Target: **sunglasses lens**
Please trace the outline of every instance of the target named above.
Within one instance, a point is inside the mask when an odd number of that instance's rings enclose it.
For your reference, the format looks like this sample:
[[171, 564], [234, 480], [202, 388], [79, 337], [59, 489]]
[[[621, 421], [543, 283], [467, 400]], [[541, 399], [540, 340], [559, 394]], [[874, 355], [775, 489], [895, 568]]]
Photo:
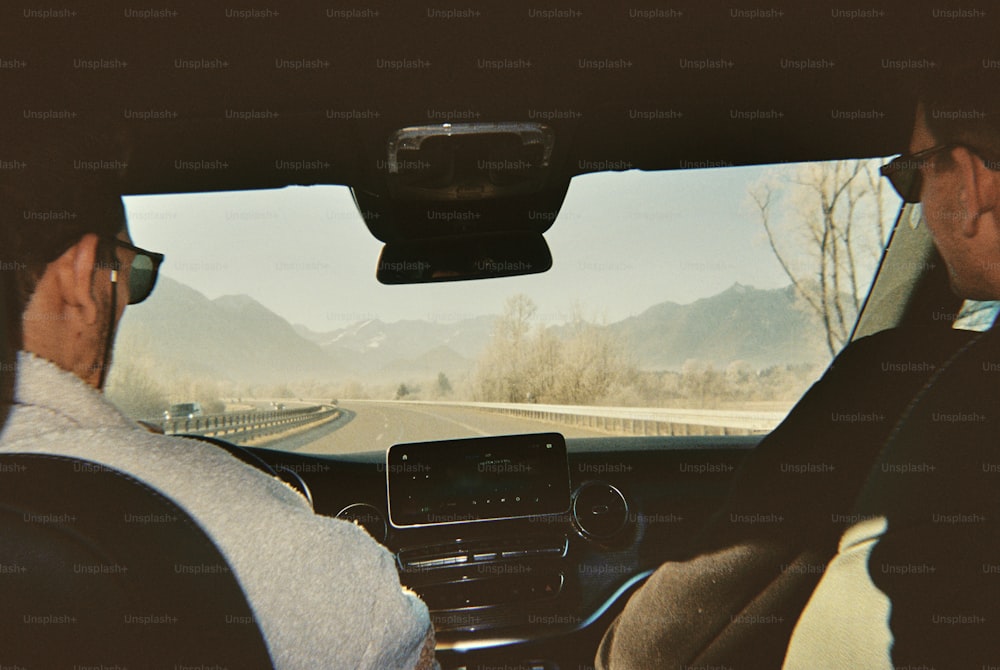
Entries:
[[130, 272], [129, 283], [130, 298], [129, 303], [134, 304], [141, 302], [151, 293], [155, 279], [155, 270], [152, 258], [138, 253], [134, 258]]
[[920, 199], [921, 181], [921, 174], [919, 166], [914, 164], [914, 161], [908, 159], [907, 164], [894, 166], [895, 168], [886, 175], [892, 185], [904, 202], [912, 204], [919, 203]]

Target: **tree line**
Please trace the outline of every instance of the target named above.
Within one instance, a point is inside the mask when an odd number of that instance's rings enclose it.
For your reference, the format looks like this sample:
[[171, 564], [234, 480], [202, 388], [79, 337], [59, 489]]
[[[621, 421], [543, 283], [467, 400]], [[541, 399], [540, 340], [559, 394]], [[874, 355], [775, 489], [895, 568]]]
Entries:
[[798, 398], [818, 371], [815, 366], [801, 365], [772, 366], [756, 371], [746, 361], [735, 361], [722, 368], [709, 361], [690, 359], [677, 371], [640, 370], [623, 344], [601, 325], [585, 319], [577, 308], [568, 324], [559, 328], [534, 323], [537, 307], [529, 297], [519, 294], [509, 298], [495, 323], [489, 343], [478, 361], [469, 386], [469, 400], [492, 402], [597, 405], [713, 407], [721, 404], [759, 401], [790, 401]]

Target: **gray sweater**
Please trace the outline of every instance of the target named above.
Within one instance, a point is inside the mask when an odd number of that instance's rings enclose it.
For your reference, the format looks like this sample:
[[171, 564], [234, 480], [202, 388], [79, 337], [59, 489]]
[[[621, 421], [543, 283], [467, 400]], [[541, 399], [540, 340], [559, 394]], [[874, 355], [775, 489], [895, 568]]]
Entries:
[[189, 513], [219, 547], [239, 581], [258, 620], [276, 668], [371, 668], [379, 670], [415, 667], [431, 625], [426, 605], [400, 584], [392, 555], [355, 524], [314, 514], [305, 500], [288, 485], [247, 465], [222, 450], [200, 441], [152, 434], [120, 413], [103, 395], [72, 374], [43, 359], [22, 352], [18, 354], [14, 406], [0, 433], [0, 451], [55, 454], [80, 458], [121, 470], [157, 489]]

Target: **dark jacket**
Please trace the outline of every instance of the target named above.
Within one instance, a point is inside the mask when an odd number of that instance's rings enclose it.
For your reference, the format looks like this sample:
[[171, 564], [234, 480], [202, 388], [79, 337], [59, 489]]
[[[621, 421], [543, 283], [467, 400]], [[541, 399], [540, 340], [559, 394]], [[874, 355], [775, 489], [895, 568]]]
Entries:
[[745, 668], [780, 668], [794, 624], [836, 550], [840, 535], [857, 513], [858, 497], [888, 439], [901, 445], [897, 424], [915, 412], [915, 399], [933, 395], [933, 384], [979, 334], [962, 331], [930, 332], [895, 328], [855, 342], [844, 351], [779, 426], [757, 447], [737, 476], [728, 502], [691, 549], [688, 560], [664, 564], [634, 596], [604, 637], [597, 661], [598, 667], [613, 669], [708, 667]]

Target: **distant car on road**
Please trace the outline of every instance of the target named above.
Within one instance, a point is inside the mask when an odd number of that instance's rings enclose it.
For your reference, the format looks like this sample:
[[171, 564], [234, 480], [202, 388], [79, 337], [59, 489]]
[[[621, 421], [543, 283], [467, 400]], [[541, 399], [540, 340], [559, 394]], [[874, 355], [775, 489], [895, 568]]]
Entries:
[[164, 420], [179, 419], [192, 419], [203, 415], [203, 411], [199, 402], [190, 402], [188, 403], [182, 403], [172, 404], [169, 409], [164, 412]]

